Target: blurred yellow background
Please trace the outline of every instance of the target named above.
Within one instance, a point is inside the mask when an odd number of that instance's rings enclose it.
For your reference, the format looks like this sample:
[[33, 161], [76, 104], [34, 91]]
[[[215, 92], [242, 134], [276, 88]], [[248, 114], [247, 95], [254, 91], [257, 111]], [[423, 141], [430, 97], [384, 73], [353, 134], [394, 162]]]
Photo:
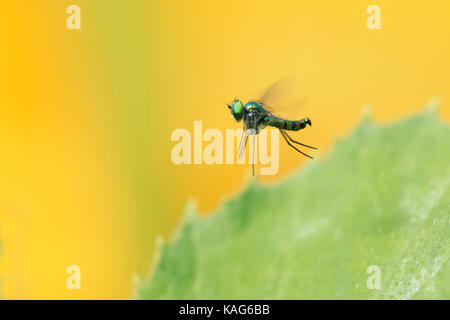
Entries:
[[[55, 298], [101, 298], [124, 299], [133, 298], [133, 275], [148, 277], [157, 235], [168, 239], [180, 220], [187, 200], [195, 198], [199, 211], [205, 214], [244, 185], [249, 177], [249, 165], [173, 165], [169, 151], [177, 143], [170, 141], [171, 132], [179, 127], [193, 131], [193, 120], [203, 120], [203, 128], [238, 128], [225, 105], [237, 96], [246, 101], [280, 78], [291, 75], [297, 82], [296, 96], [308, 100], [298, 118], [311, 117], [314, 126], [297, 134], [306, 143], [319, 147], [319, 158], [324, 156], [334, 140], [343, 136], [359, 122], [362, 106], [371, 105], [374, 119], [379, 122], [391, 121], [419, 111], [435, 96], [441, 99], [440, 116], [450, 119], [450, 20], [450, 2], [446, 1], [194, 1], [86, 1], [47, 1], [2, 1], [0, 12], [1, 51], [0, 118], [0, 294], [6, 299]], [[306, 161], [284, 144], [280, 144], [280, 171], [276, 176], [257, 177], [267, 183], [279, 181]], [[381, 30], [368, 30], [366, 8], [374, 3], [381, 8]], [[68, 30], [66, 9], [72, 3], [81, 8], [81, 30]], [[66, 269], [70, 264], [81, 267], [81, 290], [68, 290]]]

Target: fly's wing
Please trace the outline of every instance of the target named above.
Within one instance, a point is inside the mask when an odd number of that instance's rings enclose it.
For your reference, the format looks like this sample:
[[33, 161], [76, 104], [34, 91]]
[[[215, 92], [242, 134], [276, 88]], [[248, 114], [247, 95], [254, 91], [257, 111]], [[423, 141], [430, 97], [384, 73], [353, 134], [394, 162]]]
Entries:
[[269, 108], [268, 111], [273, 115], [277, 117], [289, 120], [299, 120], [307, 116], [305, 113], [305, 107], [308, 100], [305, 98], [299, 99], [280, 104], [278, 104], [272, 108]]
[[288, 77], [285, 77], [274, 83], [266, 89], [257, 101], [269, 112], [276, 117], [295, 120], [301, 117], [301, 110], [307, 102], [307, 99], [289, 98], [292, 94], [294, 90], [295, 84], [292, 78]]
[[285, 96], [286, 96], [288, 92], [293, 90], [293, 79], [285, 77], [279, 80], [268, 87], [264, 91], [260, 97], [257, 102], [261, 103], [264, 107], [269, 107], [274, 105], [278, 102]]

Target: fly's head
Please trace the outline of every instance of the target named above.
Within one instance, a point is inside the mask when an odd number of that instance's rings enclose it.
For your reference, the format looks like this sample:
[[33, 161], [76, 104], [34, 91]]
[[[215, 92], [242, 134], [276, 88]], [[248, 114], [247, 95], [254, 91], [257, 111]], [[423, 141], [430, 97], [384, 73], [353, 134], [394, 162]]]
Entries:
[[227, 105], [230, 110], [231, 113], [235, 120], [238, 121], [242, 120], [244, 113], [244, 106], [242, 102], [238, 99], [235, 99], [232, 103], [231, 105]]

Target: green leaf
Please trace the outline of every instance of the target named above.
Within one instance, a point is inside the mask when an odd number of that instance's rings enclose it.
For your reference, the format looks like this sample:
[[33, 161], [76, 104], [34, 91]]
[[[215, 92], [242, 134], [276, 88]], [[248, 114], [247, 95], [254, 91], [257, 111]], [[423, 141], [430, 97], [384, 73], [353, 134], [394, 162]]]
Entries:
[[[285, 181], [275, 186], [265, 186], [252, 181], [245, 191], [206, 218], [197, 217], [191, 207], [173, 243], [162, 244], [150, 284], [138, 282], [138, 297], [143, 299], [381, 299], [450, 298], [450, 193], [448, 188], [450, 179], [450, 127], [440, 121], [432, 109], [421, 114], [391, 125], [378, 126], [365, 119], [348, 138], [338, 142], [325, 160], [314, 161]], [[379, 289], [369, 289], [367, 268], [372, 265], [377, 266], [381, 272]]]

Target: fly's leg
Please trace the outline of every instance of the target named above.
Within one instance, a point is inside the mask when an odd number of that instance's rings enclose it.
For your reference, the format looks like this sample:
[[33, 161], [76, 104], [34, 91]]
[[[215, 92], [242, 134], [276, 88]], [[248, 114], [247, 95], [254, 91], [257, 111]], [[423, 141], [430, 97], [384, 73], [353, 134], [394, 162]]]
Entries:
[[246, 133], [245, 136], [243, 139], [242, 147], [240, 148], [239, 155], [239, 159], [241, 159], [245, 154], [245, 150], [248, 140], [248, 136]]
[[287, 132], [283, 131], [286, 136], [290, 141], [299, 145], [313, 149], [318, 149], [318, 148], [311, 146], [303, 144], [297, 141], [296, 141], [289, 136]]
[[253, 147], [252, 145], [253, 149], [252, 162], [252, 171], [254, 177], [255, 175], [255, 169], [254, 171], [255, 163], [255, 154], [256, 144], [255, 146], [256, 142], [256, 134], [254, 134], [253, 137]]
[[247, 141], [248, 137], [246, 133], [246, 129], [244, 126], [240, 142], [238, 148], [237, 154], [239, 159], [241, 159], [244, 153], [243, 150], [245, 150], [245, 148]]
[[293, 145], [291, 144], [286, 135], [286, 133], [282, 130], [280, 130], [281, 133], [283, 137], [288, 144], [290, 146], [300, 153], [307, 157], [311, 159], [312, 159], [314, 158], [310, 156], [301, 151]]

